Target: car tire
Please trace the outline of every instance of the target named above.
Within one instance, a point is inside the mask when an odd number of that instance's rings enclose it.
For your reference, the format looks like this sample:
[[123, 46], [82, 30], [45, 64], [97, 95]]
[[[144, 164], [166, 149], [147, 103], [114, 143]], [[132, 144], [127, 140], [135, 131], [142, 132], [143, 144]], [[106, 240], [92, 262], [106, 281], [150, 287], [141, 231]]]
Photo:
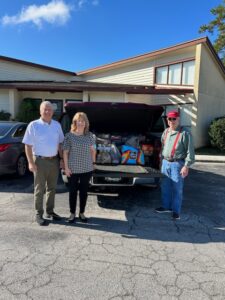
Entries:
[[22, 177], [25, 176], [28, 170], [28, 165], [27, 160], [25, 156], [26, 155], [21, 155], [18, 159], [16, 165], [16, 173], [18, 177]]

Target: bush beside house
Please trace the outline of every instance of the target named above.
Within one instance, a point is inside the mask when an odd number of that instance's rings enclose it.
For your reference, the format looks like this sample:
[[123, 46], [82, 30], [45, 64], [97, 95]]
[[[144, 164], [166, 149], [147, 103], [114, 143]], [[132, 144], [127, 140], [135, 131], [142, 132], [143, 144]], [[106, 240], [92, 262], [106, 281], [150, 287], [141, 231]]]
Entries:
[[212, 146], [217, 148], [221, 151], [224, 151], [225, 149], [225, 117], [220, 117], [222, 118], [218, 118], [213, 121], [212, 122], [209, 128], [209, 132], [210, 142]]
[[2, 120], [6, 121], [10, 120], [10, 118], [11, 114], [8, 112], [3, 111], [5, 110], [1, 110], [0, 113], [0, 120]]

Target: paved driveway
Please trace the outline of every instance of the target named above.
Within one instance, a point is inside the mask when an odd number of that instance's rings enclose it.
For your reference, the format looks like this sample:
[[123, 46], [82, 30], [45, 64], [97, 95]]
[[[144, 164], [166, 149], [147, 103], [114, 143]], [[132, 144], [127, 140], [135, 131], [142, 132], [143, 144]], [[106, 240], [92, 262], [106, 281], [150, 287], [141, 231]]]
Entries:
[[[115, 193], [103, 194], [90, 193], [87, 210], [87, 214], [90, 218], [89, 223], [85, 225], [78, 223], [70, 225], [64, 222], [51, 222], [45, 227], [38, 227], [34, 221], [33, 210], [32, 179], [28, 179], [24, 191], [19, 187], [24, 186], [22, 181], [17, 182], [17, 188], [11, 182], [2, 184], [2, 177], [0, 180], [0, 299], [99, 299], [129, 300], [144, 299], [194, 299], [210, 299], [221, 300], [225, 298], [225, 164], [196, 164], [192, 170], [190, 176], [186, 181], [182, 219], [176, 222], [172, 221], [169, 215], [159, 215], [154, 212], [154, 208], [160, 204], [159, 200], [160, 194], [159, 190], [149, 190], [145, 188], [129, 189], [122, 190], [119, 195]], [[68, 194], [60, 185], [56, 199], [56, 212], [68, 217]]]

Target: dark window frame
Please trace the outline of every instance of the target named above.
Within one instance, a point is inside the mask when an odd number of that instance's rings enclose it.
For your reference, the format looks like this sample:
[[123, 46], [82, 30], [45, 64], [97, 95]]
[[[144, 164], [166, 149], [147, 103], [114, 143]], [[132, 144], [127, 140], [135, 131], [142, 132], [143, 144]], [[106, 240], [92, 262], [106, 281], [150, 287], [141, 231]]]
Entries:
[[[193, 84], [189, 85], [190, 84], [183, 84], [183, 75], [184, 63], [194, 61], [195, 63], [195, 59], [194, 58], [190, 58], [190, 59], [180, 61], [176, 61], [168, 64], [164, 64], [156, 66], [155, 65], [154, 72], [154, 84], [157, 85], [162, 85], [179, 86], [193, 86]], [[180, 80], [179, 84], [175, 84], [169, 83], [169, 67], [177, 64], [181, 64], [181, 73]], [[156, 82], [157, 78], [157, 69], [161, 68], [163, 67], [167, 67], [167, 79], [166, 83], [158, 83]]]

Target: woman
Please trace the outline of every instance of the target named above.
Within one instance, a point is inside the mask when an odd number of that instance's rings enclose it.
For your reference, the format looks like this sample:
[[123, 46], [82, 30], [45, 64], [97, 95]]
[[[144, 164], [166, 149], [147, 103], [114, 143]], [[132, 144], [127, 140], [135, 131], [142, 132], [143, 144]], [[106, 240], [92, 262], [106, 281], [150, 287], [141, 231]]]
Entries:
[[72, 122], [70, 132], [66, 134], [63, 145], [63, 154], [65, 170], [65, 174], [67, 175], [69, 184], [69, 192], [70, 216], [68, 220], [69, 223], [74, 223], [76, 214], [77, 192], [79, 188], [80, 207], [79, 218], [82, 222], [87, 222], [87, 219], [84, 214], [86, 205], [88, 188], [90, 179], [94, 168], [93, 164], [95, 163], [96, 156], [96, 152], [94, 147], [95, 143], [94, 137], [90, 131], [89, 133], [89, 121], [86, 114], [82, 112], [79, 112], [74, 115]]

